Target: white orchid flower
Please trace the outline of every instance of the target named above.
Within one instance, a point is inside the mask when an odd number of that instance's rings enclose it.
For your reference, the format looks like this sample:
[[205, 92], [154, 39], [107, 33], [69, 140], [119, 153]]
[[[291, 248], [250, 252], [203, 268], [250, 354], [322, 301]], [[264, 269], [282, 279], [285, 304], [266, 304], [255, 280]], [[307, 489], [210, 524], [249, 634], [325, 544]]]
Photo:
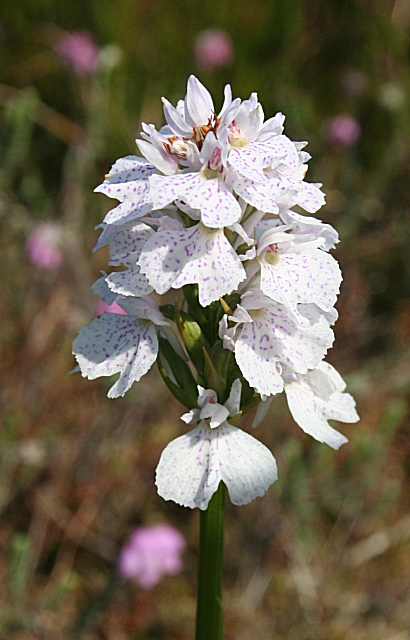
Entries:
[[217, 403], [215, 391], [199, 387], [198, 409], [185, 414], [182, 419], [189, 423], [200, 420], [196, 428], [168, 444], [161, 456], [156, 472], [156, 483], [159, 495], [166, 500], [172, 500], [178, 504], [192, 508], [206, 509], [211, 498], [221, 481], [226, 484], [231, 501], [236, 505], [246, 504], [258, 496], [264, 495], [268, 488], [277, 478], [277, 469], [275, 460], [270, 451], [260, 442], [242, 430], [230, 424], [226, 419], [238, 413], [240, 405], [241, 383], [239, 379], [233, 382], [228, 401], [223, 405]]

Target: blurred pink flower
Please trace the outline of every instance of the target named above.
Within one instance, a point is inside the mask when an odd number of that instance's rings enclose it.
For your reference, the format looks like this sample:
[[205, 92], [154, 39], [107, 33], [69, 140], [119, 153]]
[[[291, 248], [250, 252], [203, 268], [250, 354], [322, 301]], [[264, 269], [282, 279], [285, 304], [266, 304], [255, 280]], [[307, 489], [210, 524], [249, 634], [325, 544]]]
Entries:
[[64, 35], [57, 44], [57, 51], [59, 56], [63, 63], [72, 68], [73, 72], [79, 76], [93, 73], [97, 69], [99, 49], [93, 37], [90, 33], [83, 31], [73, 31]]
[[215, 30], [211, 29], [202, 31], [198, 34], [195, 44], [195, 54], [197, 65], [204, 68], [210, 69], [227, 67], [233, 61], [234, 55], [233, 43], [229, 35], [224, 30]]
[[47, 222], [41, 224], [31, 232], [27, 239], [25, 247], [27, 256], [33, 265], [50, 270], [55, 270], [62, 264], [62, 254], [59, 247], [62, 231], [60, 226], [56, 223], [51, 222]]
[[96, 316], [99, 316], [106, 312], [119, 314], [123, 315], [127, 315], [126, 313], [115, 301], [111, 304], [107, 303], [101, 299], [96, 304], [94, 312]]
[[186, 541], [180, 532], [172, 526], [164, 524], [153, 527], [138, 527], [132, 534], [121, 552], [118, 563], [119, 572], [123, 578], [136, 580], [143, 589], [151, 589], [161, 580], [164, 575], [177, 575], [182, 569], [181, 556], [186, 546]]
[[361, 132], [361, 128], [358, 122], [351, 116], [347, 114], [339, 114], [333, 118], [327, 123], [326, 130], [326, 137], [330, 143], [337, 147], [346, 148], [353, 146], [359, 139]]

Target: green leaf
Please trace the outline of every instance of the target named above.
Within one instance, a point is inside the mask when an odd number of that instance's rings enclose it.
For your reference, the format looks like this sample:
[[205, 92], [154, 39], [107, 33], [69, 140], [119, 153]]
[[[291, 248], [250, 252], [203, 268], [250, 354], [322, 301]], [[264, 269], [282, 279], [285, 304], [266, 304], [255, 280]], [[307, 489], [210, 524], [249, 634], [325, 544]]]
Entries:
[[170, 344], [165, 338], [161, 337], [159, 341], [160, 345], [160, 352], [166, 360], [179, 386], [190, 395], [194, 397], [197, 395], [197, 387], [196, 382], [188, 365], [175, 351]]
[[241, 414], [244, 415], [250, 411], [254, 408], [260, 403], [261, 399], [259, 395], [253, 395], [247, 402], [243, 404], [241, 411]]
[[160, 310], [166, 318], [174, 322], [175, 322], [175, 306], [170, 304], [166, 304], [159, 307]]
[[170, 379], [163, 366], [160, 360], [160, 356], [157, 359], [157, 365], [162, 378], [169, 389], [176, 399], [187, 408], [190, 410], [197, 407], [197, 397], [193, 398], [188, 392], [181, 388]]
[[208, 388], [213, 389], [217, 393], [219, 401], [221, 401], [223, 397], [226, 387], [214, 365], [208, 353], [204, 347], [203, 349], [207, 378], [207, 382]]
[[214, 366], [217, 371], [220, 378], [225, 385], [226, 383], [228, 369], [233, 352], [231, 350], [224, 348], [221, 340], [218, 340], [209, 351], [209, 355], [212, 362]]
[[200, 305], [198, 297], [198, 285], [184, 285], [182, 288], [185, 299], [187, 303], [190, 316], [198, 323], [201, 327], [207, 324], [207, 319], [204, 313], [204, 308]]

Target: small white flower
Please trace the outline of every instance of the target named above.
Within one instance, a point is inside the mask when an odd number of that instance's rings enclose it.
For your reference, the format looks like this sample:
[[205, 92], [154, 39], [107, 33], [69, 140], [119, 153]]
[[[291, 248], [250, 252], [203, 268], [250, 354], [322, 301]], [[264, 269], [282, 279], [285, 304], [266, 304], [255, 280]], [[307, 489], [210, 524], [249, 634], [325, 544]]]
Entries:
[[201, 220], [206, 226], [214, 228], [228, 226], [238, 221], [242, 213], [240, 206], [233, 194], [229, 182], [225, 180], [221, 158], [221, 145], [211, 131], [206, 137], [200, 153], [201, 170], [193, 173], [185, 173], [169, 176], [153, 175], [150, 179], [151, 194], [155, 208], [160, 209], [177, 200], [185, 202], [193, 209], [201, 210]]
[[301, 305], [300, 311], [313, 323], [306, 327], [299, 326], [283, 306], [256, 292], [250, 290], [242, 299], [233, 316], [228, 317], [233, 322], [237, 322], [234, 333], [228, 334], [225, 339], [229, 349], [229, 341], [235, 345], [235, 359], [242, 373], [251, 386], [259, 393], [268, 396], [280, 393], [283, 389], [284, 384], [281, 374], [283, 364], [299, 373], [304, 373], [318, 365], [333, 342], [333, 333], [326, 320], [313, 305]]
[[[241, 388], [240, 380], [236, 380], [232, 386], [229, 400], [223, 406], [215, 402], [216, 392], [200, 388], [200, 409], [183, 416], [184, 420], [190, 422], [209, 413], [206, 418], [201, 420], [196, 428], [168, 444], [161, 456], [156, 472], [156, 483], [159, 495], [166, 500], [171, 500], [183, 506], [205, 510], [212, 496], [217, 489], [221, 480], [226, 484], [231, 501], [237, 505], [247, 504], [256, 497], [264, 495], [269, 486], [277, 479], [277, 469], [275, 459], [266, 447], [250, 435], [227, 422], [226, 417], [238, 413]], [[222, 419], [221, 409], [225, 409], [226, 419]]]
[[353, 424], [359, 420], [355, 407], [355, 401], [349, 393], [343, 393], [346, 386], [343, 380], [336, 370], [329, 364], [322, 360], [316, 368], [304, 375], [293, 376], [297, 379], [285, 383], [285, 391], [290, 411], [294, 419], [303, 430], [317, 440], [323, 442], [336, 449], [346, 442], [347, 438], [328, 425], [328, 420], [331, 419]]
[[309, 320], [299, 312], [299, 304], [315, 304], [324, 312], [331, 312], [336, 301], [342, 278], [337, 261], [329, 254], [320, 248], [324, 242], [321, 237], [312, 239], [303, 237], [284, 232], [278, 228], [264, 233], [258, 242], [257, 257], [261, 268], [260, 287], [262, 292], [270, 298], [281, 304], [285, 304], [300, 325], [305, 326], [309, 325]]
[[108, 398], [115, 398], [124, 395], [134, 382], [139, 380], [150, 368], [157, 358], [158, 352], [158, 344], [157, 331], [160, 326], [163, 330], [170, 325], [165, 319], [152, 297], [147, 296], [143, 298], [129, 298], [117, 297], [116, 302], [127, 312], [126, 316], [113, 313], [105, 313], [87, 326], [80, 329], [79, 334], [73, 343], [73, 351], [83, 376], [92, 379], [103, 376], [110, 376], [116, 373], [120, 373], [120, 377], [108, 392]]
[[239, 283], [247, 277], [241, 262], [236, 253], [226, 238], [222, 229], [208, 229], [201, 223], [192, 227], [178, 231], [167, 230], [158, 232], [150, 238], [144, 246], [138, 263], [141, 268], [141, 272], [146, 275], [150, 284], [157, 293], [163, 294], [171, 288], [180, 288], [186, 284], [197, 283], [199, 287], [199, 301], [201, 305], [205, 306], [236, 289]]
[[186, 140], [193, 138], [200, 142], [205, 137], [208, 130], [213, 128], [216, 129], [219, 123], [232, 119], [240, 104], [240, 98], [232, 100], [232, 93], [229, 85], [225, 85], [224, 96], [224, 103], [220, 112], [216, 118], [212, 98], [208, 91], [198, 80], [195, 76], [191, 75], [188, 80], [187, 93], [184, 101], [179, 101], [176, 109], [167, 99], [162, 98], [164, 106], [164, 114], [171, 134]]

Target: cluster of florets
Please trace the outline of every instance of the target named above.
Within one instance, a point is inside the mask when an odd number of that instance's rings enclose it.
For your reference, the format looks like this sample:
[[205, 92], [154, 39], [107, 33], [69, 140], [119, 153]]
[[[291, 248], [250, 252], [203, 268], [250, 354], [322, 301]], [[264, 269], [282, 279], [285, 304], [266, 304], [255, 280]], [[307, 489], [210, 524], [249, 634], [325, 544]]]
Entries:
[[[175, 107], [163, 98], [166, 125], [158, 131], [153, 125], [142, 125], [143, 133], [137, 144], [144, 157], [130, 156], [118, 160], [97, 190], [121, 202], [106, 215], [96, 249], [108, 244], [111, 266], [126, 268], [101, 277], [92, 289], [109, 304], [116, 301], [127, 315], [106, 313], [81, 330], [72, 348], [83, 375], [91, 379], [121, 373], [108, 397], [120, 397], [157, 362], [161, 373], [170, 390], [190, 410], [182, 419], [199, 424], [194, 430], [172, 442], [163, 453], [156, 473], [159, 494], [186, 506], [205, 508], [221, 480], [226, 482], [233, 503], [241, 505], [264, 493], [276, 477], [276, 463], [266, 447], [232, 424], [239, 416], [258, 405], [254, 425], [261, 421], [274, 395], [285, 391], [292, 416], [305, 432], [337, 449], [347, 439], [328, 425], [328, 418], [354, 423], [358, 418], [352, 396], [344, 392], [345, 383], [331, 365], [322, 360], [334, 341], [331, 326], [338, 317], [334, 307], [342, 278], [337, 262], [328, 252], [338, 241], [337, 232], [329, 225], [293, 210], [296, 205], [312, 215], [325, 203], [320, 185], [304, 182], [309, 156], [303, 149], [306, 143], [295, 143], [283, 134], [284, 116], [280, 113], [267, 120], [255, 93], [247, 100], [234, 99], [227, 85], [223, 107], [217, 116], [210, 94], [194, 76], [189, 78], [186, 98]], [[182, 291], [175, 304], [157, 305], [158, 296], [173, 289]]]

